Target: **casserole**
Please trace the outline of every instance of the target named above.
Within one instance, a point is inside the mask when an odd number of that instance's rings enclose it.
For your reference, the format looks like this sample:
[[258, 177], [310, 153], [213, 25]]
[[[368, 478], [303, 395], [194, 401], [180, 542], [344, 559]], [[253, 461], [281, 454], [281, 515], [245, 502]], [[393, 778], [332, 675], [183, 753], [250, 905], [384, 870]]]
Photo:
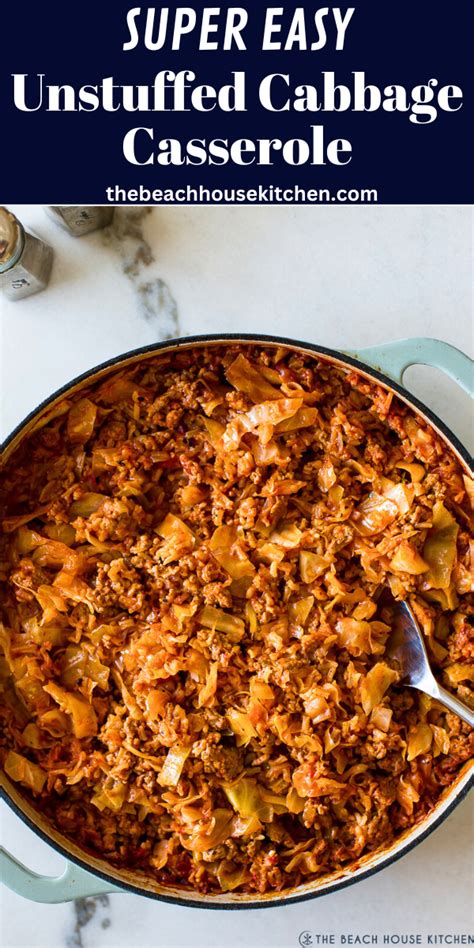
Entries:
[[[426, 819], [403, 834], [394, 844], [383, 850], [361, 858], [347, 868], [280, 893], [255, 895], [225, 893], [210, 897], [168, 885], [164, 888], [139, 874], [129, 870], [112, 868], [102, 860], [92, 857], [84, 863], [84, 853], [53, 830], [24, 799], [9, 781], [5, 779], [6, 797], [44, 835], [83, 867], [87, 865], [106, 879], [106, 889], [96, 882], [88, 889], [89, 880], [75, 869], [67, 869], [63, 880], [36, 880], [15, 863], [10, 861], [10, 883], [20, 891], [30, 890], [32, 897], [51, 901], [99, 891], [115, 891], [118, 884], [155, 897], [187, 904], [221, 907], [258, 907], [319, 895], [356, 880], [400, 855], [430, 830], [460, 797], [467, 787], [469, 772], [466, 765]], [[429, 423], [455, 454], [465, 470], [469, 471], [467, 454], [459, 443], [431, 413], [408, 395], [404, 389], [358, 359], [319, 347], [284, 339], [260, 336], [191, 337], [128, 354], [94, 370], [69, 385], [40, 408], [14, 433], [5, 446], [4, 455], [6, 461], [25, 435], [31, 433], [44, 415], [67, 393], [74, 393], [120, 368], [142, 363], [158, 354], [216, 346], [231, 342], [277, 348], [283, 346], [293, 352], [311, 356], [321, 356], [324, 362], [343, 370], [357, 369], [358, 375], [400, 396], [403, 401]], [[378, 367], [390, 370], [400, 378], [407, 365], [427, 361], [441, 366], [469, 390], [471, 385], [472, 367], [470, 361], [455, 349], [433, 340], [417, 340], [410, 343], [399, 342], [371, 351], [368, 358], [376, 360]]]

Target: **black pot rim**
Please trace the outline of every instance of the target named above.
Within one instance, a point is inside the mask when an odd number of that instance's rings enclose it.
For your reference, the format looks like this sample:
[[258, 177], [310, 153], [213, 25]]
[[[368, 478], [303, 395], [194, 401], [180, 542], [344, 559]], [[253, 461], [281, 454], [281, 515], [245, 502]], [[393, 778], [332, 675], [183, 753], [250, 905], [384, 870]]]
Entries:
[[[286, 337], [254, 333], [212, 333], [174, 338], [135, 349], [111, 358], [82, 373], [47, 397], [21, 421], [0, 445], [0, 457], [39, 414], [53, 402], [81, 383], [91, 379], [98, 373], [111, 369], [142, 355], [149, 356], [167, 349], [174, 349], [229, 342], [280, 345], [295, 349], [299, 348], [321, 356], [335, 359], [365, 373], [396, 392], [416, 410], [421, 413], [436, 427], [469, 467], [473, 467], [473, 458], [457, 437], [437, 415], [402, 385], [368, 364], [342, 351]], [[54, 840], [34, 822], [11, 797], [4, 786], [0, 786], [0, 796], [22, 821], [45, 842], [66, 859], [106, 883], [122, 890], [158, 901], [190, 908], [200, 908], [214, 910], [249, 910], [278, 907], [313, 900], [346, 888], [372, 876], [397, 861], [423, 841], [448, 818], [474, 785], [474, 773], [460, 790], [455, 791], [451, 801], [426, 829], [413, 839], [409, 836], [400, 842], [400, 848], [384, 856], [382, 850], [379, 862], [354, 876], [336, 879], [323, 889], [296, 895], [277, 897], [261, 900], [257, 898], [244, 902], [216, 903], [204, 895], [202, 903], [178, 896], [155, 892], [121, 880], [117, 880], [106, 872], [92, 867], [86, 860], [68, 852], [67, 848]]]
[[287, 337], [254, 333], [208, 333], [172, 338], [127, 351], [102, 362], [76, 376], [48, 396], [19, 423], [0, 445], [0, 457], [10, 444], [36, 416], [50, 404], [76, 386], [100, 372], [117, 367], [122, 363], [141, 355], [147, 356], [171, 348], [184, 348], [189, 345], [194, 346], [199, 344], [235, 342], [272, 344], [305, 349], [311, 352], [339, 360], [357, 369], [358, 368], [397, 392], [419, 411], [423, 412], [426, 416], [442, 433], [470, 468], [474, 462], [473, 457], [449, 427], [428, 407], [401, 384], [384, 373], [343, 350], [337, 350], [324, 346]]

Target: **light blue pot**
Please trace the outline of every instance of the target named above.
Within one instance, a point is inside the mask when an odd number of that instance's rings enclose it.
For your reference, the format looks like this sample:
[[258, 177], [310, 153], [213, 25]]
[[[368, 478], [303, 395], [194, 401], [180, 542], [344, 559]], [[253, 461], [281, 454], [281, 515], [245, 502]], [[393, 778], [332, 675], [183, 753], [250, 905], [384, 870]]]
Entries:
[[[286, 894], [267, 897], [230, 894], [219, 896], [206, 896], [177, 889], [158, 887], [136, 873], [119, 871], [95, 858], [89, 857], [50, 827], [2, 773], [1, 778], [2, 796], [17, 814], [40, 836], [67, 858], [66, 867], [62, 875], [52, 878], [32, 872], [4, 850], [0, 849], [0, 866], [3, 882], [16, 893], [34, 901], [52, 903], [106, 893], [130, 891], [157, 899], [194, 907], [230, 909], [273, 906], [317, 897], [351, 884], [374, 873], [399, 858], [423, 839], [444, 820], [465, 795], [472, 784], [472, 767], [466, 767], [429, 816], [419, 825], [413, 828], [386, 850], [361, 860], [358, 868], [336, 873], [318, 882], [306, 884]], [[113, 369], [169, 350], [240, 341], [279, 345], [320, 355], [342, 367], [355, 367], [369, 378], [379, 381], [398, 394], [435, 427], [473, 477], [472, 458], [442, 421], [403, 388], [403, 374], [409, 366], [420, 364], [440, 368], [474, 398], [474, 362], [455, 347], [439, 340], [422, 338], [404, 339], [345, 353], [306, 343], [271, 336], [227, 334], [189, 337], [152, 346], [126, 354], [86, 373], [66, 386], [41, 405], [14, 431], [1, 448], [1, 455], [5, 460], [17, 446], [22, 438], [32, 430], [42, 414], [67, 393], [78, 389]]]

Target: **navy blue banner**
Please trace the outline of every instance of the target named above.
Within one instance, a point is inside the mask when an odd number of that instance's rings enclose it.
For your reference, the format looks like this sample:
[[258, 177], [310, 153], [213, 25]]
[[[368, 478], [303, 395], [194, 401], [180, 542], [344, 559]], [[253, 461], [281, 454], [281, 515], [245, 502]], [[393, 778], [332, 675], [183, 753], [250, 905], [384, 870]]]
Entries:
[[341, 5], [283, 3], [281, 7], [242, 2], [213, 8], [204, 3], [135, 8], [132, 0], [83, 0], [75, 3], [5, 4], [1, 14], [0, 104], [2, 116], [1, 201], [7, 203], [89, 204], [118, 203], [466, 203], [472, 203], [472, 68], [471, 35], [466, 19], [469, 3], [434, 3], [430, 0], [367, 1]]

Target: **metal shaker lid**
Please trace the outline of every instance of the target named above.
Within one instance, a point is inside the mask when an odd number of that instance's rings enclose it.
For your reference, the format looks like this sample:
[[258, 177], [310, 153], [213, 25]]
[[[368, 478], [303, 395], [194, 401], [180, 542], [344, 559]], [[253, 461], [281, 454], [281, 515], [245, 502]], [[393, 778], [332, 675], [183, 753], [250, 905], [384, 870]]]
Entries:
[[24, 242], [24, 231], [22, 225], [15, 216], [6, 208], [0, 205], [0, 272], [4, 272], [15, 265], [22, 253]]

